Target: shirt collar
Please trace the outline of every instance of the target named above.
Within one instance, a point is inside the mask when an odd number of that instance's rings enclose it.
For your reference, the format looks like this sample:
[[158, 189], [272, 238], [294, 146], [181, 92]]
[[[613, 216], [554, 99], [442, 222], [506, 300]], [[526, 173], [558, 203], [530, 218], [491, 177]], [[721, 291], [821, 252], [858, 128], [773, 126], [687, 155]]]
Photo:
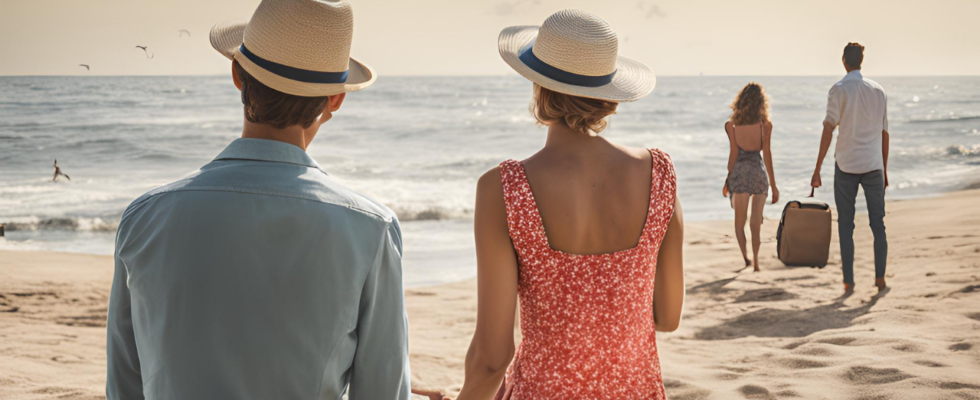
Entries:
[[863, 79], [863, 76], [860, 69], [857, 70], [853, 70], [847, 73], [844, 79]]
[[315, 168], [319, 168], [318, 164], [301, 148], [291, 144], [272, 140], [247, 138], [239, 138], [230, 143], [214, 160], [225, 160], [236, 159], [286, 163], [300, 165]]

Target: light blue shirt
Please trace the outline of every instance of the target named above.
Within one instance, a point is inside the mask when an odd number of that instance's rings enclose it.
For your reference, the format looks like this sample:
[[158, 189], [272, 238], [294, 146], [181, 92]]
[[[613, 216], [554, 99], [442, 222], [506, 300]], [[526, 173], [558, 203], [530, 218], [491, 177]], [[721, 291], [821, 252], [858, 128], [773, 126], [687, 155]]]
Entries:
[[243, 399], [340, 399], [349, 385], [349, 399], [389, 400], [410, 398], [407, 316], [404, 305], [401, 264], [402, 242], [400, 227], [394, 213], [386, 207], [335, 182], [301, 148], [281, 142], [255, 139], [236, 139], [216, 159], [189, 176], [145, 194], [130, 205], [122, 216], [116, 239], [115, 272], [108, 314], [107, 399], [162, 399], [187, 400]]

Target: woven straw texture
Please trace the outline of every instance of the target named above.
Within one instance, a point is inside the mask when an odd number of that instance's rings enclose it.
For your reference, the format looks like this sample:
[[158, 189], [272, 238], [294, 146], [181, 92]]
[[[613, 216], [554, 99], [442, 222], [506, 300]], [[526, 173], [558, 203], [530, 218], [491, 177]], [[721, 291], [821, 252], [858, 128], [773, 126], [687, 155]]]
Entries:
[[[517, 26], [504, 29], [498, 38], [498, 48], [503, 59], [517, 72], [529, 80], [553, 91], [583, 97], [619, 102], [635, 101], [649, 94], [657, 83], [654, 72], [644, 64], [618, 55], [618, 40], [614, 31], [604, 20], [587, 12], [575, 10], [562, 10], [549, 17], [541, 27], [531, 26]], [[519, 59], [520, 53], [533, 45], [533, 54], [544, 62], [559, 69], [580, 75], [601, 76], [617, 71], [611, 83], [597, 87], [585, 87], [558, 82], [531, 69]]]
[[[266, 85], [285, 93], [306, 97], [325, 96], [363, 89], [373, 83], [376, 78], [374, 71], [368, 66], [350, 58], [350, 50], [353, 33], [353, 10], [348, 0], [263, 0], [248, 23], [233, 22], [219, 23], [211, 31], [212, 46], [227, 58], [237, 60], [247, 72]], [[252, 53], [269, 61], [305, 70], [324, 72], [341, 72], [349, 69], [348, 82], [339, 84], [320, 84], [295, 81], [269, 72], [255, 64], [237, 50], [243, 42]]]

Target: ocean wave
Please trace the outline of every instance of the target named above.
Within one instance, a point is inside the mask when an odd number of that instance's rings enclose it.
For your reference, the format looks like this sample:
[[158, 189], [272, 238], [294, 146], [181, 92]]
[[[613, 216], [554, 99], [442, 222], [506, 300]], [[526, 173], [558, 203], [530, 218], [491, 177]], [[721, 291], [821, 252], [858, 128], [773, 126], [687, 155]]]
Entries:
[[976, 157], [980, 156], [980, 146], [975, 145], [971, 147], [960, 145], [953, 145], [946, 148], [947, 155], [953, 156], [957, 156]]
[[954, 122], [969, 121], [976, 120], [980, 120], [980, 116], [965, 116], [961, 117], [954, 116], [950, 117], [941, 118], [925, 119], [912, 119], [907, 122], [910, 123], [933, 123]]
[[[117, 230], [119, 224], [119, 220], [108, 220], [100, 218], [76, 217], [27, 217], [4, 221], [0, 220], [7, 231], [75, 231], [98, 232], [113, 232]], [[404, 208], [392, 207], [400, 222], [421, 221], [437, 221], [472, 218], [472, 212], [468, 210], [457, 210], [438, 207], [412, 208]]]
[[453, 209], [441, 207], [426, 207], [422, 208], [406, 207], [401, 207], [393, 206], [392, 209], [395, 213], [400, 221], [404, 222], [413, 221], [434, 221], [458, 219], [463, 219], [471, 217], [471, 211], [463, 209]]
[[75, 231], [104, 232], [114, 232], [118, 227], [118, 221], [107, 221], [100, 218], [70, 217], [47, 218], [29, 217], [3, 223], [6, 231], [27, 231], [50, 230]]

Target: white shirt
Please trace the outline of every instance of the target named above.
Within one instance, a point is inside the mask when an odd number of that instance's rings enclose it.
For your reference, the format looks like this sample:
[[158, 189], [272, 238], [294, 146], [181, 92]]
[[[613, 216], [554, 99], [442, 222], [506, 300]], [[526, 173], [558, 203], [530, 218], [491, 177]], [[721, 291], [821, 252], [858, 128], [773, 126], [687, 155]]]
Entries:
[[828, 97], [828, 103], [825, 121], [840, 128], [835, 151], [836, 163], [843, 172], [858, 174], [884, 169], [882, 149], [882, 131], [887, 131], [888, 127], [885, 92], [879, 84], [862, 76], [860, 70], [853, 70], [831, 88]]

